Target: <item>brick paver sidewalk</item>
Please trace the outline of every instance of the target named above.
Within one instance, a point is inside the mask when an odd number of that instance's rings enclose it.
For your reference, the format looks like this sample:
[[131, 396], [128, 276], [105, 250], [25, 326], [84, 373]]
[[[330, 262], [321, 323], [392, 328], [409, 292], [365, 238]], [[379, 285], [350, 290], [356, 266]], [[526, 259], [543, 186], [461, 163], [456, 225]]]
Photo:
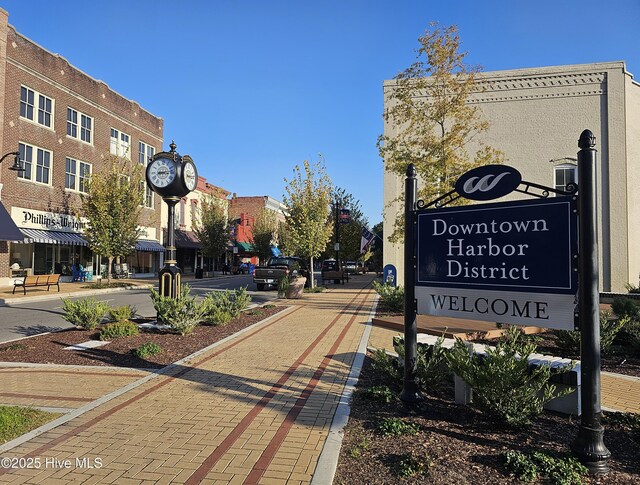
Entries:
[[[105, 383], [106, 398], [81, 405], [68, 415], [73, 419], [2, 453], [2, 459], [15, 458], [17, 468], [0, 468], [0, 483], [118, 483], [309, 483], [314, 473], [366, 325], [375, 295], [368, 287], [371, 277], [363, 276], [319, 294], [307, 294], [286, 312], [277, 315], [157, 375], [149, 374], [137, 380], [130, 373], [120, 377], [129, 385], [119, 392]], [[83, 397], [74, 392], [74, 382], [82, 387], [82, 381], [69, 372], [67, 382], [58, 384], [68, 398]], [[105, 380], [113, 385], [113, 378], [105, 376]], [[64, 405], [73, 407], [74, 399]]]

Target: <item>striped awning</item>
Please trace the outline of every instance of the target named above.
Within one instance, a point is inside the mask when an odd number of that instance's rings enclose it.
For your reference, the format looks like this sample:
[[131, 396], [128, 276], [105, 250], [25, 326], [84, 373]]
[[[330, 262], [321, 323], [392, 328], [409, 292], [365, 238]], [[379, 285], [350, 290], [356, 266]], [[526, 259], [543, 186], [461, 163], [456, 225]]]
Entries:
[[135, 248], [137, 251], [150, 252], [163, 252], [166, 248], [156, 241], [152, 240], [140, 239], [136, 244]]
[[66, 232], [31, 229], [19, 229], [25, 235], [25, 242], [30, 243], [62, 244], [71, 245], [87, 246], [88, 244], [86, 240], [79, 234]]

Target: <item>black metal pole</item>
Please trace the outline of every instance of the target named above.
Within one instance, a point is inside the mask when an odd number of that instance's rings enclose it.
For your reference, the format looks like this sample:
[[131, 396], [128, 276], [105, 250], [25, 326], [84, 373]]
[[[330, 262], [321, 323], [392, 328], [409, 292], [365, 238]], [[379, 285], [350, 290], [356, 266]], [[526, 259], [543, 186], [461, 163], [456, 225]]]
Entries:
[[402, 401], [408, 403], [416, 403], [422, 401], [424, 397], [419, 393], [416, 377], [417, 343], [417, 333], [415, 287], [415, 215], [417, 184], [417, 172], [414, 165], [410, 164], [406, 170], [405, 191], [405, 218], [404, 263], [404, 344], [405, 348], [404, 365], [404, 375], [403, 388], [400, 395]]
[[581, 422], [577, 436], [571, 447], [581, 461], [588, 469], [591, 474], [600, 475], [608, 473], [609, 469], [607, 461], [611, 454], [603, 442], [604, 429], [601, 424], [600, 381], [601, 377], [600, 342], [599, 277], [596, 196], [596, 160], [595, 137], [591, 131], [585, 129], [579, 138], [578, 167], [579, 205], [579, 317], [581, 337]]
[[335, 234], [336, 232], [334, 250], [335, 248], [335, 257], [336, 261], [337, 269], [340, 269], [341, 267], [339, 255], [339, 217], [339, 206], [337, 198], [335, 204]]

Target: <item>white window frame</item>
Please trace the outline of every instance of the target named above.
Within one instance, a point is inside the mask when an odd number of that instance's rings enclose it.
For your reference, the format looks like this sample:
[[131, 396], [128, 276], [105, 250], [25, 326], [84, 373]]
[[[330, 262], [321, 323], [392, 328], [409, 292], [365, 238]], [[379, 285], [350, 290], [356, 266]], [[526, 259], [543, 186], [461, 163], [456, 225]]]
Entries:
[[[90, 116], [71, 107], [67, 107], [67, 137], [76, 139], [87, 144], [93, 145], [93, 135], [94, 119]], [[69, 117], [75, 113], [75, 120]], [[76, 132], [70, 134], [70, 130]]]
[[[53, 162], [53, 152], [37, 146], [21, 142], [19, 142], [19, 148], [20, 158], [23, 162], [24, 172], [18, 172], [18, 179], [25, 180], [36, 184], [52, 186]], [[47, 181], [42, 181], [44, 172], [47, 176]], [[48, 157], [48, 167], [44, 163]]]
[[[54, 123], [55, 119], [55, 100], [52, 98], [24, 85], [21, 85], [20, 98], [20, 117], [50, 129], [55, 129]], [[23, 95], [26, 91], [26, 100], [23, 99]], [[32, 99], [29, 101], [29, 94], [31, 94]], [[50, 104], [47, 106], [47, 101]]]
[[[77, 192], [87, 193], [86, 183], [92, 172], [92, 164], [75, 159], [71, 157], [65, 157], [65, 189]], [[73, 187], [69, 187], [67, 182], [69, 177], [73, 177]], [[75, 162], [71, 172], [68, 168], [68, 162]]]
[[131, 151], [130, 147], [131, 143], [131, 136], [114, 128], [111, 128], [110, 133], [110, 153], [119, 157], [131, 160]]
[[[577, 165], [568, 163], [564, 163], [559, 165], [554, 166], [554, 188], [557, 190], [566, 191], [566, 184], [573, 182], [577, 182]], [[569, 180], [568, 183], [565, 175], [568, 171], [573, 173], [573, 180]], [[563, 180], [559, 182], [559, 174], [562, 173]]]
[[[138, 146], [138, 163], [142, 165], [145, 171], [150, 158], [155, 154], [155, 147], [147, 144], [145, 142], [139, 141]], [[145, 191], [143, 203], [144, 207], [152, 209], [154, 208], [154, 193], [145, 181]]]

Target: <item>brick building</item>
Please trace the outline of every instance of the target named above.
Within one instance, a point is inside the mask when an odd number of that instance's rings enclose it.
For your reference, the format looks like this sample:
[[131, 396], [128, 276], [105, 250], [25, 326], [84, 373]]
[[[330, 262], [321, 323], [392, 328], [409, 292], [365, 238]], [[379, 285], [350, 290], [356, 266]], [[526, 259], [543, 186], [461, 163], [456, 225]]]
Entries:
[[[0, 10], [0, 154], [18, 151], [26, 169], [22, 173], [9, 170], [11, 160], [5, 160], [0, 166], [0, 202], [24, 236], [24, 241], [0, 241], [0, 278], [7, 278], [15, 274], [11, 266], [36, 274], [53, 273], [71, 274], [71, 264], [77, 261], [95, 272], [100, 271], [101, 257], [91, 252], [82, 236], [84, 221], [76, 216], [87, 177], [103, 168], [106, 157], [119, 156], [144, 165], [150, 156], [163, 148], [163, 120], [110, 89], [108, 85], [85, 74], [59, 55], [51, 53], [20, 34], [8, 22], [8, 12]], [[161, 265], [163, 248], [160, 244], [161, 200], [147, 189], [140, 224], [144, 234], [131, 261], [136, 274], [154, 274]]]
[[280, 202], [269, 196], [243, 196], [239, 197], [234, 193], [232, 197], [229, 201], [229, 217], [235, 221], [234, 246], [235, 244], [234, 255], [235, 259], [232, 264], [237, 265], [241, 262], [245, 262], [255, 264], [259, 264], [257, 253], [253, 248], [252, 244], [253, 236], [252, 229], [255, 218], [263, 208], [275, 212], [277, 221], [284, 223], [284, 214], [286, 207]]
[[[175, 214], [175, 241], [177, 266], [186, 274], [194, 273], [197, 267], [206, 272], [221, 271], [228, 255], [221, 256], [217, 261], [204, 255], [201, 250], [201, 244], [194, 231], [194, 227], [198, 218], [198, 214], [203, 197], [213, 197], [218, 200], [228, 219], [228, 203], [227, 198], [231, 192], [209, 183], [203, 177], [199, 177], [195, 190], [181, 199], [180, 203], [176, 205]], [[168, 209], [163, 203], [162, 212], [162, 222], [163, 234], [165, 238], [168, 225]]]

